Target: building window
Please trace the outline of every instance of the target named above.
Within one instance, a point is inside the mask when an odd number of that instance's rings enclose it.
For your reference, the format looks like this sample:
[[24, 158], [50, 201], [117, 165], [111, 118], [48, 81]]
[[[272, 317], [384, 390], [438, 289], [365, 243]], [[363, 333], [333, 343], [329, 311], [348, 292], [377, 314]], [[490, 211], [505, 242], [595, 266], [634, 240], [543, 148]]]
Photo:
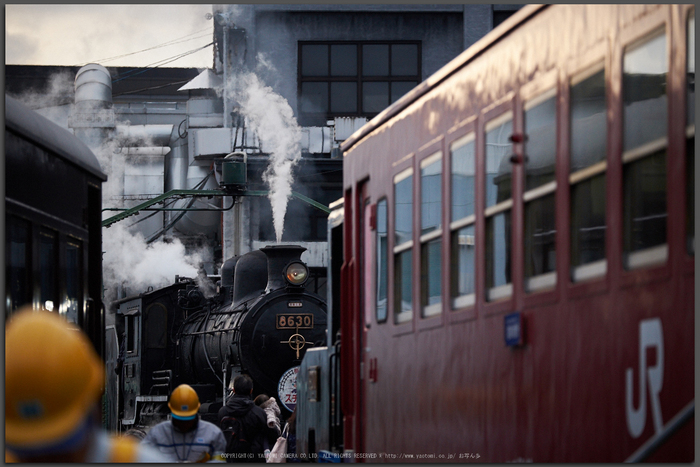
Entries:
[[377, 264], [376, 279], [377, 288], [376, 293], [376, 314], [377, 322], [385, 322], [387, 318], [387, 308], [388, 256], [387, 203], [386, 198], [377, 202], [377, 232], [376, 253], [377, 257], [376, 264]]
[[412, 211], [413, 202], [412, 197], [413, 170], [409, 169], [395, 176], [394, 181], [395, 219], [394, 228], [395, 232], [394, 243], [394, 310], [396, 323], [402, 323], [411, 320], [413, 307], [412, 298], [412, 249], [413, 245], [412, 236], [412, 224], [413, 220]]
[[474, 203], [475, 193], [475, 137], [473, 133], [452, 143], [451, 148], [451, 259], [451, 293], [453, 309], [463, 308], [475, 304], [475, 207]]
[[407, 93], [421, 81], [420, 42], [389, 42], [385, 43], [353, 42], [299, 42], [299, 107], [300, 121], [305, 125], [324, 125], [328, 118], [347, 116], [357, 116], [372, 117]]
[[695, 11], [691, 10], [687, 27], [687, 77], [686, 138], [686, 225], [687, 250], [688, 254], [694, 256], [694, 204], [695, 194], [694, 185], [695, 173], [694, 162], [695, 158], [694, 141], [694, 133], [695, 129], [694, 118], [695, 108], [694, 85], [695, 59], [695, 24], [694, 17]]
[[441, 194], [442, 184], [442, 153], [438, 152], [421, 161], [421, 235], [420, 239], [421, 247], [421, 301], [423, 317], [432, 316], [441, 312], [441, 294], [442, 283], [441, 279], [442, 223], [442, 198]]
[[624, 142], [623, 151], [623, 260], [626, 268], [631, 269], [665, 262], [668, 256], [668, 248], [666, 242], [667, 210], [666, 183], [667, 121], [667, 82], [668, 66], [666, 37], [663, 31], [638, 45], [631, 46], [624, 54], [623, 65]]
[[570, 90], [570, 204], [571, 220], [570, 229], [571, 249], [570, 264], [572, 281], [578, 281], [605, 275], [607, 269], [606, 256], [606, 180], [607, 158], [607, 115], [605, 73], [599, 66], [572, 78]]
[[485, 142], [486, 185], [485, 190], [485, 220], [486, 224], [485, 235], [486, 257], [486, 295], [489, 302], [507, 297], [512, 294], [511, 271], [511, 250], [512, 170], [510, 159], [512, 152], [512, 144], [509, 139], [512, 134], [512, 111], [487, 123], [486, 127]]
[[515, 13], [521, 6], [516, 6], [510, 5], [506, 6], [502, 5], [492, 5], [492, 17], [493, 27], [494, 29]]
[[525, 147], [526, 161], [525, 165], [524, 222], [524, 250], [525, 262], [524, 267], [525, 289], [529, 291], [552, 287], [556, 284], [556, 250], [555, 193], [556, 189], [555, 174], [556, 139], [556, 92], [552, 91], [525, 104], [524, 126], [527, 137]]

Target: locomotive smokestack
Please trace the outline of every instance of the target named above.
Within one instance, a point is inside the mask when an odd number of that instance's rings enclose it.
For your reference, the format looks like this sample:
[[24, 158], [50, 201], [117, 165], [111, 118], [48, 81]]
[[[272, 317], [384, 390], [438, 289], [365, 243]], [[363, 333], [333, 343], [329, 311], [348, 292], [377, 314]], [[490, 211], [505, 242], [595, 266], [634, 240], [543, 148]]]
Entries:
[[265, 247], [260, 250], [267, 256], [268, 272], [268, 281], [266, 289], [266, 293], [281, 288], [286, 287], [285, 274], [285, 268], [291, 261], [300, 261], [300, 256], [307, 248], [296, 245], [275, 245]]

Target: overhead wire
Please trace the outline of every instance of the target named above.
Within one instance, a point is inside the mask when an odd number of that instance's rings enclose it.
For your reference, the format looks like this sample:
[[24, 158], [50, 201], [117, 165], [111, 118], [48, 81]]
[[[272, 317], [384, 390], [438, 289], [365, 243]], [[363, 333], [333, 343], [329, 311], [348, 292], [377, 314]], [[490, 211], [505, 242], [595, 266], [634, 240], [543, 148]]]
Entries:
[[199, 34], [205, 31], [209, 31], [209, 28], [203, 29], [179, 38], [151, 47], [137, 51], [124, 54], [101, 59], [90, 62], [91, 63], [102, 63], [137, 54], [163, 47], [193, 40], [197, 39], [211, 35], [211, 31], [207, 34], [203, 34], [196, 37], [188, 37], [190, 36], [194, 36], [195, 34]]
[[119, 78], [112, 81], [114, 83], [146, 72], [150, 69], [158, 67], [177, 60], [191, 54], [195, 53], [208, 47], [214, 44], [214, 42], [209, 43], [204, 46], [183, 53], [173, 57], [170, 57], [148, 65], [145, 67], [135, 68], [130, 71], [125, 73]]

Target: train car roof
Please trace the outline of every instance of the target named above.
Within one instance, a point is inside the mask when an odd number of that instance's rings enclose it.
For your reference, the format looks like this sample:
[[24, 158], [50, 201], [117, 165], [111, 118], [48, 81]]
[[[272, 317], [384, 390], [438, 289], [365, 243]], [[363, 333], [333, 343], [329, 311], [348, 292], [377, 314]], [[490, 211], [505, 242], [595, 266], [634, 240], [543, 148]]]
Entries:
[[398, 114], [412, 103], [427, 93], [493, 45], [519, 25], [541, 10], [549, 6], [545, 4], [525, 5], [501, 24], [429, 77], [380, 113], [354, 133], [341, 144], [341, 151], [345, 152], [360, 141], [366, 136]]
[[90, 148], [72, 133], [39, 114], [12, 97], [5, 95], [5, 127], [34, 141], [63, 158], [75, 164], [103, 181], [107, 180], [96, 157]]

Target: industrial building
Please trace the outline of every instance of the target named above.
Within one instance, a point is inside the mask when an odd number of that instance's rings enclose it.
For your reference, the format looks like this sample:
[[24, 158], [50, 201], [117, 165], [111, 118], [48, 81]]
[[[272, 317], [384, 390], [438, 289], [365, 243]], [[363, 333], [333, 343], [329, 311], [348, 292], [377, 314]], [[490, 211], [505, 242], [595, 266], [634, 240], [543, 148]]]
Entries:
[[[190, 250], [209, 250], [204, 267], [208, 274], [217, 274], [222, 260], [278, 242], [270, 200], [262, 193], [272, 190], [264, 174], [277, 157], [293, 174], [281, 242], [300, 244], [308, 249], [301, 258], [311, 267], [319, 293], [323, 293], [326, 263], [326, 212], [310, 201], [326, 206], [342, 196], [342, 159], [338, 145], [351, 134], [507, 18], [521, 5], [281, 4], [212, 5], [214, 31], [211, 69], [104, 67], [98, 64], [76, 67], [6, 66], [6, 92], [28, 102], [30, 94], [52, 94], [47, 101], [35, 100], [33, 108], [72, 131], [94, 149], [110, 178], [103, 199], [104, 219], [174, 190], [220, 190], [222, 163], [228, 155], [245, 163], [245, 175], [236, 197], [175, 197], [123, 220], [150, 242], [176, 237]], [[289, 118], [283, 129], [290, 132], [291, 143], [260, 121], [276, 113]], [[122, 283], [117, 298], [140, 292]]]

